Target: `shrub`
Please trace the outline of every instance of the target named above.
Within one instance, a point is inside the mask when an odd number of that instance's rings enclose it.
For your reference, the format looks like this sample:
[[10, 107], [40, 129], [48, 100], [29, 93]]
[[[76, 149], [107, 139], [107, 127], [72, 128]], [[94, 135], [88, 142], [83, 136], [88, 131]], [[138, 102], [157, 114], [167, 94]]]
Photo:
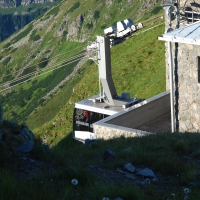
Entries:
[[95, 10], [94, 15], [93, 14], [94, 19], [98, 19], [100, 16], [100, 12], [97, 10]]
[[7, 43], [3, 46], [3, 48], [7, 48], [12, 44], [9, 42]]
[[59, 11], [59, 7], [58, 6], [56, 7], [52, 8], [54, 9], [49, 10], [48, 15], [47, 14], [45, 18], [46, 18], [50, 17], [48, 16], [52, 14], [52, 15], [56, 15]]
[[48, 61], [46, 58], [42, 58], [44, 59], [41, 59], [40, 63], [37, 65], [41, 68], [43, 68], [47, 65]]
[[40, 39], [41, 37], [39, 35], [35, 35], [33, 38], [33, 41], [36, 41]]
[[14, 53], [18, 48], [13, 48], [15, 49], [12, 49], [10, 53]]
[[12, 41], [12, 43], [16, 43], [17, 42], [24, 37], [32, 30], [33, 26], [31, 23], [25, 30], [17, 35]]
[[36, 41], [40, 39], [41, 38], [40, 35], [35, 35], [36, 31], [35, 29], [33, 32], [32, 30], [32, 33], [29, 39], [30, 40]]
[[77, 9], [80, 5], [80, 2], [76, 2], [69, 10], [68, 12], [72, 12]]
[[101, 26], [101, 29], [105, 29], [106, 27], [106, 25], [105, 24]]
[[151, 12], [151, 14], [155, 15], [159, 13], [163, 8], [160, 6], [158, 6], [154, 8]]
[[5, 58], [2, 63], [4, 64], [2, 65], [7, 65], [10, 61], [11, 57], [10, 56], [6, 58]]
[[66, 31], [67, 30], [63, 31], [63, 36], [65, 36], [69, 33]]
[[91, 23], [87, 23], [86, 26], [88, 29], [94, 28], [93, 27], [92, 21]]

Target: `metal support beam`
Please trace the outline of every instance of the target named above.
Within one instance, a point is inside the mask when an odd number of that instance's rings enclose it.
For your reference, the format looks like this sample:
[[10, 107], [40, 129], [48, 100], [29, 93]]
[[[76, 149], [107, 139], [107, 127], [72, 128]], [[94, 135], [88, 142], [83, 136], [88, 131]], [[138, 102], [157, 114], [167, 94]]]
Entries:
[[175, 127], [175, 122], [174, 107], [174, 90], [173, 75], [173, 68], [172, 53], [172, 46], [171, 42], [168, 42], [168, 46], [169, 60], [169, 65], [170, 81], [170, 96], [171, 112], [171, 132], [174, 133]]

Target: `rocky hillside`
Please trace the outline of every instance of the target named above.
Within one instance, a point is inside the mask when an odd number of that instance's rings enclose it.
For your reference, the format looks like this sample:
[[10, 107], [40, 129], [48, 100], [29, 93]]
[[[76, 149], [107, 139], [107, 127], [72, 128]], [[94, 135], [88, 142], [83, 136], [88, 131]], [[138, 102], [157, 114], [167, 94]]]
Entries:
[[47, 2], [54, 2], [54, 0], [30, 0], [32, 1], [26, 0], [15, 0], [17, 1], [9, 0], [0, 0], [0, 8], [16, 8], [22, 5], [22, 6], [26, 6], [32, 4], [39, 4]]
[[[124, 1], [117, 1], [107, 0], [103, 2], [94, 0], [90, 1], [78, 1], [70, 0], [68, 1], [63, 1], [56, 5], [41, 16], [0, 44], [0, 71], [1, 75], [0, 80], [0, 86], [3, 96], [0, 97], [1, 102], [4, 107], [4, 112], [5, 118], [21, 122], [26, 121], [30, 114], [36, 111], [38, 106], [43, 106], [49, 99], [45, 100], [45, 96], [63, 80], [72, 73], [82, 56], [72, 62], [68, 63], [66, 69], [52, 70], [56, 67], [58, 67], [70, 57], [84, 51], [80, 48], [73, 52], [69, 51], [83, 45], [87, 45], [89, 41], [94, 40], [96, 35], [102, 34], [104, 29], [112, 25], [116, 25], [117, 21], [130, 18], [135, 22], [141, 22], [158, 13], [163, 9], [160, 6], [160, 1], [151, 1], [145, 2], [128, 0]], [[39, 75], [46, 69], [52, 69], [47, 73], [31, 80], [34, 76]], [[27, 79], [24, 75], [28, 76], [29, 81], [24, 84], [19, 84]], [[27, 75], [36, 70], [37, 74]], [[61, 109], [59, 104], [56, 109]]]
[[0, 14], [0, 22], [1, 20], [0, 29], [0, 41], [2, 41], [7, 38], [15, 32], [19, 30], [29, 23], [37, 17], [48, 10], [51, 7], [49, 6], [44, 6], [44, 7], [32, 9], [29, 11], [24, 11], [18, 12], [13, 10], [14, 13], [2, 14]]

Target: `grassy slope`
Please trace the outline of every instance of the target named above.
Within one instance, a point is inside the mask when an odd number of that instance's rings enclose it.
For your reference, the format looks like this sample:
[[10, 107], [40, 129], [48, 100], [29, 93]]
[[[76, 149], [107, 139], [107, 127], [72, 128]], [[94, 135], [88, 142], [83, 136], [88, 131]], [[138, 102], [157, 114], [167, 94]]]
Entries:
[[[94, 39], [96, 35], [102, 34], [104, 28], [116, 23], [118, 21], [130, 17], [135, 22], [147, 19], [148, 17], [160, 12], [160, 3], [158, 2], [150, 4], [144, 8], [144, 2], [118, 1], [111, 4], [107, 1], [103, 2], [94, 0], [90, 1], [78, 1], [70, 0], [68, 1], [63, 1], [55, 6], [42, 16], [27, 26], [22, 30], [12, 36], [0, 44], [0, 71], [1, 75], [0, 80], [0, 84], [12, 79], [19, 73], [15, 72], [26, 66], [34, 66], [22, 73], [23, 75], [31, 71], [42, 68], [36, 64], [45, 59], [49, 52], [52, 51], [51, 55], [47, 58], [54, 58], [54, 61], [56, 63], [73, 55], [72, 52], [64, 55], [58, 58], [53, 57], [79, 46], [80, 43], [74, 41], [80, 38], [87, 38], [86, 42], [81, 44], [87, 44], [88, 40]], [[46, 103], [41, 98], [61, 81], [71, 71], [61, 69], [50, 73], [51, 76], [43, 76], [27, 83], [14, 88], [13, 92], [8, 93], [0, 97], [0, 100], [4, 107], [4, 116], [8, 119], [19, 122], [25, 122], [31, 113], [36, 109]], [[68, 41], [66, 41], [66, 34], [68, 34], [71, 22], [78, 21], [80, 13], [84, 15], [84, 22], [79, 28], [77, 36], [70, 37]], [[64, 21], [67, 21], [66, 25], [62, 31], [59, 30]], [[59, 111], [60, 107], [56, 108], [54, 115]], [[95, 11], [99, 13], [99, 15], [94, 16]], [[79, 2], [79, 7], [73, 6]], [[73, 65], [71, 65], [69, 70], [72, 70]], [[92, 28], [87, 26], [92, 24]], [[75, 51], [74, 55], [79, 51]]]
[[[129, 200], [184, 199], [183, 188], [187, 187], [191, 188], [190, 183], [199, 183], [199, 176], [194, 174], [194, 170], [199, 170], [199, 159], [200, 153], [199, 149], [200, 141], [198, 134], [159, 134], [143, 138], [134, 138], [128, 139], [122, 138], [105, 141], [100, 141], [98, 145], [86, 146], [72, 139], [70, 133], [73, 108], [74, 103], [79, 100], [98, 92], [97, 71], [97, 66], [87, 64], [80, 70], [78, 74], [53, 97], [36, 110], [37, 113], [30, 115], [27, 122], [33, 128], [35, 133], [42, 138], [47, 139], [47, 143], [52, 146], [51, 150], [46, 153], [38, 141], [37, 141], [32, 155], [37, 159], [44, 159], [54, 163], [54, 168], [52, 172], [38, 174], [36, 178], [32, 180], [26, 180], [24, 179], [16, 180], [9, 171], [8, 165], [3, 166], [3, 162], [0, 162], [0, 181], [1, 185], [0, 192], [1, 199], [47, 199], [51, 200], [60, 199], [73, 199], [77, 200], [90, 199], [88, 200], [101, 199], [107, 195], [111, 200], [119, 197]], [[123, 91], [130, 91], [132, 96], [137, 95], [138, 97], [147, 98], [155, 94], [162, 92], [165, 88], [164, 43], [157, 41], [157, 36], [163, 33], [165, 27], [161, 26], [153, 30], [131, 38], [119, 45], [112, 48], [112, 55], [113, 77], [115, 83], [119, 94]], [[157, 174], [162, 173], [166, 176], [160, 178], [157, 185], [153, 184], [138, 187], [131, 185], [122, 185], [104, 182], [88, 170], [88, 166], [97, 166], [103, 168], [111, 169], [122, 168], [124, 164], [130, 162], [137, 165], [151, 168]], [[104, 149], [112, 149], [117, 155], [117, 159], [110, 163], [104, 163], [102, 160]], [[62, 44], [55, 48], [54, 56], [59, 52], [64, 52], [68, 48], [63, 42], [59, 42], [61, 38], [54, 37], [54, 44]], [[188, 197], [193, 200], [199, 199], [199, 188], [193, 187]], [[23, 61], [22, 49], [29, 51], [28, 47], [24, 47], [16, 52], [16, 64]], [[51, 34], [47, 33], [45, 39], [50, 41], [46, 46], [51, 47]], [[73, 178], [78, 179], [79, 184], [75, 187], [70, 183]], [[121, 150], [128, 147], [132, 147], [133, 151], [125, 153]], [[30, 81], [24, 88], [26, 92], [32, 86]], [[1, 150], [0, 161], [7, 159]], [[172, 180], [168, 186], [165, 182], [167, 180]], [[42, 35], [43, 29], [38, 32]], [[8, 66], [12, 70], [13, 65]], [[30, 105], [32, 101], [27, 100]], [[16, 108], [11, 105], [11, 109]], [[40, 50], [43, 48], [38, 45]], [[5, 100], [9, 102], [10, 98]], [[4, 56], [8, 55], [4, 52]], [[6, 72], [2, 69], [2, 73]], [[171, 194], [175, 194], [174, 198]]]
[[[133, 36], [124, 42], [111, 48], [112, 69], [113, 77], [119, 96], [124, 91], [131, 93], [131, 96], [135, 96], [146, 99], [162, 92], [165, 91], [165, 74], [164, 51], [164, 44], [156, 38], [164, 32], [164, 24], [151, 30], [136, 36]], [[34, 132], [42, 136], [43, 130], [47, 133], [51, 132], [51, 136], [49, 136], [49, 144], [54, 145], [62, 138], [69, 134], [71, 130], [74, 103], [80, 100], [91, 96], [98, 93], [98, 76], [97, 65], [94, 64], [85, 68], [87, 70], [82, 69], [83, 73], [80, 72], [67, 84], [44, 106], [38, 109], [36, 113], [29, 116], [27, 123], [32, 129], [37, 128]], [[48, 122], [49, 118], [53, 113], [53, 110], [56, 105], [61, 105], [66, 102], [59, 113], [54, 118], [51, 122], [45, 124], [44, 126], [40, 127], [45, 121]], [[72, 89], [68, 86], [72, 84], [74, 92], [72, 94]], [[80, 81], [77, 83], [77, 78]]]

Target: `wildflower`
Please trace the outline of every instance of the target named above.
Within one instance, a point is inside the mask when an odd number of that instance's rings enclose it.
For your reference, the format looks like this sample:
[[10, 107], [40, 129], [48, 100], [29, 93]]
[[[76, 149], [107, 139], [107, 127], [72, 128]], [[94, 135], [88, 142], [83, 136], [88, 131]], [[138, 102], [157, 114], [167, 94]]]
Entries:
[[74, 185], [77, 185], [78, 184], [78, 180], [76, 179], [72, 179], [71, 183]]
[[111, 200], [107, 197], [103, 197], [103, 199], [101, 200]]
[[150, 180], [151, 181], [148, 177], [146, 180], [147, 185], [148, 184], [150, 184]]
[[190, 193], [190, 189], [188, 188], [184, 188], [184, 193], [186, 194]]

